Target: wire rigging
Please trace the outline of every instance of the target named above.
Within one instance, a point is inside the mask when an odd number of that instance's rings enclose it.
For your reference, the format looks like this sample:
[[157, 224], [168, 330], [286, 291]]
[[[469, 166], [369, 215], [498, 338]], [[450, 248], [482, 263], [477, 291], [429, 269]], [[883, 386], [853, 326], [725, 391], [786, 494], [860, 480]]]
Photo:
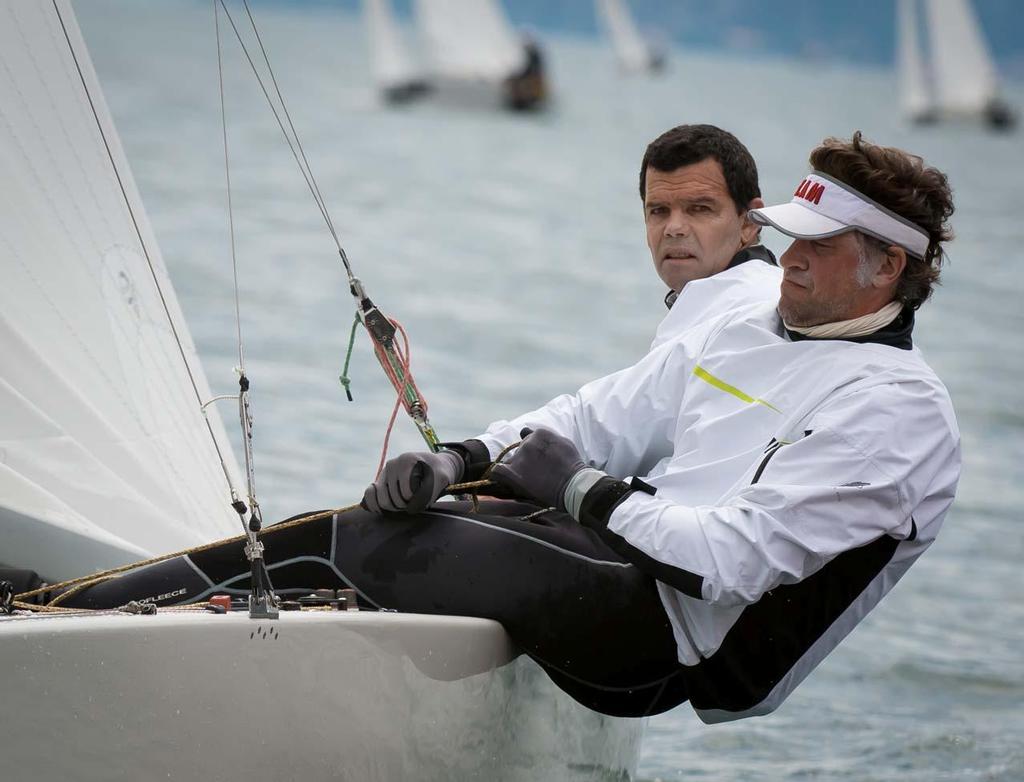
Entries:
[[[221, 111], [224, 164], [229, 227], [230, 249], [233, 277], [237, 341], [239, 365], [237, 370], [239, 374], [240, 392], [237, 397], [243, 437], [243, 447], [245, 459], [248, 499], [253, 514], [258, 514], [258, 505], [255, 498], [255, 485], [251, 443], [251, 425], [252, 421], [247, 402], [249, 384], [245, 370], [243, 341], [241, 323], [237, 256], [234, 224], [226, 107], [224, 87], [221, 39], [217, 0], [213, 2], [217, 54], [219, 94]], [[240, 515], [244, 516], [245, 511], [240, 510], [236, 507]], [[236, 495], [231, 498], [236, 504], [238, 500]]]
[[[246, 0], [244, 5], [264, 57], [265, 63], [281, 105], [280, 113], [272, 97], [256, 64], [224, 0], [215, 0], [223, 10], [247, 61], [286, 142], [309, 190], [339, 251], [346, 269], [351, 277], [351, 269], [315, 178], [308, 166], [308, 160], [303, 150], [280, 90], [265, 48]], [[287, 116], [290, 133], [281, 117], [281, 112]]]
[[[350, 262], [338, 236], [321, 191], [310, 166], [272, 67], [265, 47], [247, 0], [242, 1], [280, 107], [279, 111], [224, 0], [214, 0], [220, 4], [258, 83], [333, 239], [347, 274], [350, 292], [355, 297], [357, 318], [364, 326], [374, 345], [375, 355], [397, 393], [401, 403], [431, 450], [436, 452], [440, 447], [440, 441], [429, 420], [427, 413], [427, 404], [416, 384], [409, 369], [408, 349], [402, 350], [395, 339], [399, 324], [382, 313], [367, 295], [362, 283], [354, 274]], [[346, 370], [341, 377], [348, 399], [352, 399]], [[282, 118], [282, 113], [287, 121], [287, 129]], [[384, 448], [385, 455], [387, 450], [387, 437]]]
[[278, 602], [262, 555], [265, 546], [257, 537], [262, 528], [262, 515], [256, 495], [252, 435], [252, 417], [249, 398], [250, 383], [245, 370], [241, 322], [237, 256], [234, 225], [226, 108], [220, 27], [217, 0], [213, 1], [217, 50], [219, 96], [221, 108], [222, 132], [229, 225], [231, 260], [232, 264], [239, 363], [238, 369], [239, 381], [238, 410], [243, 441], [248, 507], [232, 492], [232, 506], [240, 517], [247, 537], [245, 553], [250, 562], [251, 572], [249, 605], [250, 617], [275, 618], [278, 614]]

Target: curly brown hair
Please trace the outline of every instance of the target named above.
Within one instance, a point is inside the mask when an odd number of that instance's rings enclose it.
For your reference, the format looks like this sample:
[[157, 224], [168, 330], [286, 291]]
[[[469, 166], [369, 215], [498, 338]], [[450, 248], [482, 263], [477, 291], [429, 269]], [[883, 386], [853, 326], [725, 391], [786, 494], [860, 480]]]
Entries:
[[954, 211], [951, 189], [946, 175], [934, 167], [926, 166], [922, 158], [897, 148], [876, 145], [864, 140], [861, 131], [856, 131], [850, 141], [833, 137], [826, 139], [809, 154], [812, 168], [846, 184], [927, 232], [929, 243], [923, 259], [907, 253], [907, 264], [896, 290], [896, 298], [916, 310], [931, 296], [933, 286], [939, 284], [940, 270], [945, 254], [942, 243], [953, 239], [953, 233], [947, 222]]

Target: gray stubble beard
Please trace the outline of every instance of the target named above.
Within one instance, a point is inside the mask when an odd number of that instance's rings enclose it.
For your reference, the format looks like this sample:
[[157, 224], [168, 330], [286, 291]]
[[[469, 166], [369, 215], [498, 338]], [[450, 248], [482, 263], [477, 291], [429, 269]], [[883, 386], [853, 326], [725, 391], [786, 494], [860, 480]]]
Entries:
[[[848, 319], [845, 311], [848, 307], [849, 301], [836, 302], [808, 302], [803, 305], [797, 305], [787, 311], [780, 297], [778, 311], [784, 322], [789, 326], [809, 327]], [[858, 261], [854, 276], [855, 281], [861, 290], [869, 288], [872, 278], [881, 262], [876, 253], [869, 249], [862, 233], [856, 232], [858, 251]]]

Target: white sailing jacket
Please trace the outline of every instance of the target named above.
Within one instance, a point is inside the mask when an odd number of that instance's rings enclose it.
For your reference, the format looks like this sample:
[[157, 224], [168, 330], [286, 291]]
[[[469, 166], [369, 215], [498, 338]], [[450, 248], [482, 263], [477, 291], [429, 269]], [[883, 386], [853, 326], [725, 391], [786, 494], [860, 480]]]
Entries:
[[526, 427], [547, 427], [573, 440], [586, 462], [616, 478], [639, 477], [657, 493], [632, 492], [594, 527], [619, 553], [657, 579], [660, 595], [673, 626], [680, 662], [692, 668], [690, 702], [703, 720], [713, 722], [772, 712], [799, 683], [880, 600], [933, 541], [954, 496], [960, 470], [959, 434], [948, 392], [916, 350], [836, 340], [789, 340], [772, 302], [732, 311], [659, 346], [634, 366], [598, 380], [512, 421], [497, 421], [480, 437], [493, 457]]
[[761, 302], [778, 301], [782, 276], [781, 269], [777, 266], [758, 259], [753, 259], [728, 268], [710, 277], [690, 281], [682, 289], [666, 315], [659, 324], [650, 348], [652, 350], [690, 329], [718, 316], [727, 311]]

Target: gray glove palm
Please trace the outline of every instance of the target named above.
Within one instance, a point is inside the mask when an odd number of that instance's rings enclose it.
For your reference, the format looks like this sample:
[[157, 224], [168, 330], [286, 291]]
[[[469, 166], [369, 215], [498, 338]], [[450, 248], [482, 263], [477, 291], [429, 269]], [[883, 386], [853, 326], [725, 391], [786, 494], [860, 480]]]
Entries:
[[378, 478], [367, 487], [361, 504], [369, 511], [377, 513], [384, 511], [399, 511], [412, 514], [421, 512], [443, 494], [446, 487], [460, 479], [464, 469], [464, 461], [460, 455], [452, 451], [443, 450], [436, 453], [426, 452], [408, 452], [388, 461]]
[[490, 473], [490, 478], [516, 496], [532, 500], [543, 506], [564, 510], [564, 493], [569, 482], [576, 473], [587, 467], [581, 458], [573, 442], [550, 430], [539, 428], [535, 431], [523, 429], [521, 445], [512, 452], [509, 458], [495, 466]]

